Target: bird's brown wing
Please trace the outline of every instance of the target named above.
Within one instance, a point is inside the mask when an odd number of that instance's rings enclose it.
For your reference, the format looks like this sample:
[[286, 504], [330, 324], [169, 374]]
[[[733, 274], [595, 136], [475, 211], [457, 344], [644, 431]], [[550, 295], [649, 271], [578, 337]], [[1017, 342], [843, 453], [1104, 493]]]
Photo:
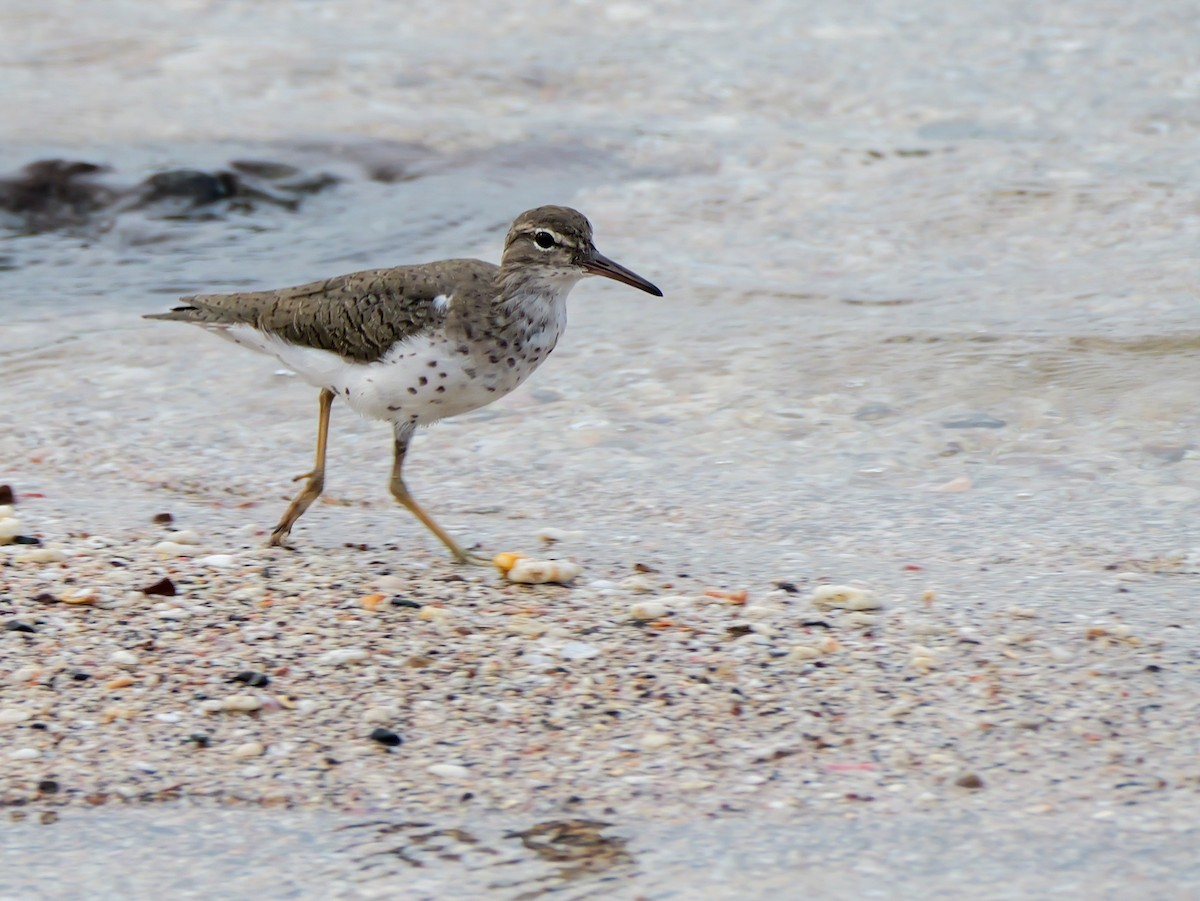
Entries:
[[331, 351], [349, 360], [367, 362], [379, 359], [398, 341], [437, 327], [444, 321], [447, 305], [433, 302], [440, 296], [448, 298], [461, 291], [487, 291], [494, 282], [497, 266], [479, 260], [452, 260], [432, 264], [363, 271], [281, 290], [183, 297], [182, 304], [165, 313], [149, 314], [145, 318], [188, 322], [216, 327], [243, 324], [277, 336], [289, 343]]

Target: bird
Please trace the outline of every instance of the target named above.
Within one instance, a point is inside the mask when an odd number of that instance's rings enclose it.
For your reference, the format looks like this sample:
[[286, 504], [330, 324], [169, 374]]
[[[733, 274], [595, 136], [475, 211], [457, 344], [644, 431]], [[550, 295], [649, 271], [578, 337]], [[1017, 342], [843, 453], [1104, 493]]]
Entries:
[[485, 406], [515, 390], [548, 358], [566, 329], [568, 292], [585, 276], [604, 276], [660, 298], [663, 291], [644, 278], [601, 254], [593, 243], [593, 227], [583, 214], [569, 207], [546, 205], [520, 213], [507, 232], [499, 265], [475, 259], [455, 259], [356, 272], [284, 289], [186, 296], [167, 312], [146, 314], [144, 318], [188, 323], [275, 358], [319, 391], [316, 451], [313, 468], [295, 478], [306, 481], [270, 534], [269, 546], [288, 547], [292, 527], [324, 490], [327, 440], [333, 401], [340, 400], [363, 417], [392, 424], [393, 458], [389, 492], [461, 562], [477, 562], [414, 499], [403, 478], [404, 461], [417, 428]]

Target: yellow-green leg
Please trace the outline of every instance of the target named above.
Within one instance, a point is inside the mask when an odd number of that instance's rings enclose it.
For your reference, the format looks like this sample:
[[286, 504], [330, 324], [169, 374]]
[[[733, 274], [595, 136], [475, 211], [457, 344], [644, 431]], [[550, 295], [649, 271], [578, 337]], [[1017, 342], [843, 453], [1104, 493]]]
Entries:
[[441, 541], [458, 563], [479, 563], [486, 562], [467, 553], [426, 513], [410, 494], [402, 478], [402, 468], [406, 453], [414, 432], [414, 427], [407, 424], [396, 424], [394, 431], [394, 458], [390, 484], [390, 490], [395, 499], [411, 513], [431, 532]]
[[270, 546], [288, 547], [287, 540], [293, 525], [323, 491], [327, 438], [331, 408], [335, 395], [328, 389], [322, 389], [319, 398], [319, 413], [316, 455], [314, 467], [310, 472], [296, 476], [294, 480], [307, 479], [305, 486], [292, 501], [284, 515], [272, 532], [269, 543]]

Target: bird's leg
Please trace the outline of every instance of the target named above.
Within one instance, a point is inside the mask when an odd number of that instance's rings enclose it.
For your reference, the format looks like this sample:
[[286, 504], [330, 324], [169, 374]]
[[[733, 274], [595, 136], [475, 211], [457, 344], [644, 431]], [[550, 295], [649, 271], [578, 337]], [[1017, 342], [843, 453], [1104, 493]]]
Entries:
[[402, 468], [406, 453], [414, 431], [414, 427], [406, 423], [394, 425], [394, 459], [390, 485], [390, 490], [395, 499], [417, 518], [421, 523], [441, 541], [459, 563], [482, 563], [486, 561], [467, 553], [425, 512], [410, 494], [402, 478]]
[[307, 483], [301, 491], [292, 501], [282, 518], [272, 532], [269, 542], [270, 546], [287, 547], [286, 541], [294, 524], [323, 491], [327, 438], [331, 407], [335, 396], [329, 389], [322, 389], [319, 398], [319, 414], [316, 456], [313, 470], [293, 480], [307, 478]]

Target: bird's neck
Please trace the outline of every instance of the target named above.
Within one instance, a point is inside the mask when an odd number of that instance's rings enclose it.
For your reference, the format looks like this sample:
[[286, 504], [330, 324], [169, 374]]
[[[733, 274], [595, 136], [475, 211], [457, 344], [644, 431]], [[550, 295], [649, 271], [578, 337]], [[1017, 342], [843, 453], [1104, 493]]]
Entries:
[[582, 276], [572, 273], [548, 274], [544, 271], [514, 270], [506, 271], [502, 268], [499, 274], [498, 283], [499, 292], [494, 305], [495, 312], [502, 318], [517, 317], [548, 322], [565, 318], [565, 305], [568, 294]]

